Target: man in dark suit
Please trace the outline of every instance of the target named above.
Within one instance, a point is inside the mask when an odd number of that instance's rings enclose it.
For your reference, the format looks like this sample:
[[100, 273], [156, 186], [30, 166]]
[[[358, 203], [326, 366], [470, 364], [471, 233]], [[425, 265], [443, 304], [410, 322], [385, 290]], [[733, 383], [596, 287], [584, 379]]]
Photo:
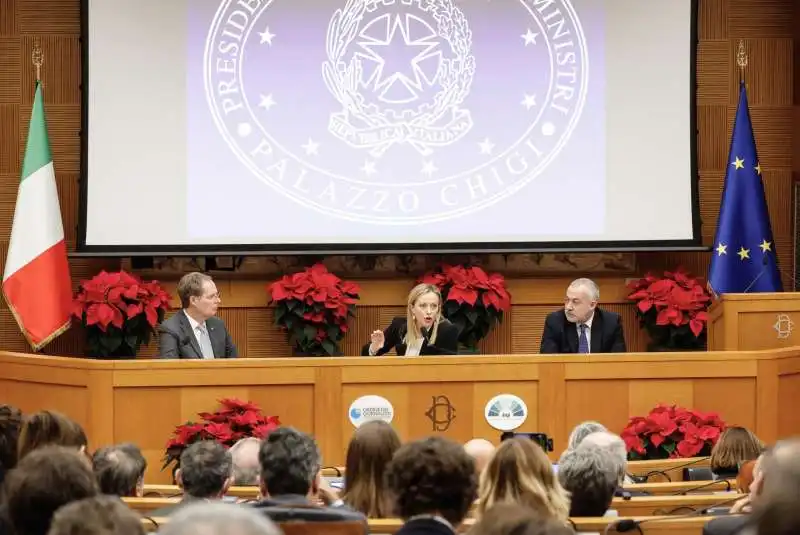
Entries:
[[220, 302], [219, 293], [211, 277], [200, 272], [193, 272], [183, 276], [178, 284], [177, 290], [182, 309], [166, 320], [159, 327], [159, 354], [161, 358], [200, 359], [231, 358], [238, 357], [238, 352], [222, 320], [215, 316]]
[[551, 313], [546, 319], [539, 353], [546, 354], [581, 353], [625, 353], [626, 349], [620, 315], [613, 312], [602, 310], [596, 306], [599, 300], [599, 289], [594, 282], [586, 278], [574, 280], [568, 287], [565, 300], [564, 310]]

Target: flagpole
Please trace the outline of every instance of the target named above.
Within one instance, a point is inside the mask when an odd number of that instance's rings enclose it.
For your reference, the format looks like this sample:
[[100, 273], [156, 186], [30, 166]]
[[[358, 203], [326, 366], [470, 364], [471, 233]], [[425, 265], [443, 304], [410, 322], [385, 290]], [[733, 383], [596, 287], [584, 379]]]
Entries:
[[739, 68], [739, 76], [740, 82], [745, 82], [745, 70], [747, 66], [748, 62], [748, 57], [746, 52], [745, 45], [743, 40], [739, 40], [736, 57], [737, 64]]
[[40, 82], [41, 72], [41, 67], [43, 63], [43, 53], [38, 41], [38, 40], [34, 43], [34, 47], [32, 53], [32, 62], [35, 68], [35, 82], [38, 83]]

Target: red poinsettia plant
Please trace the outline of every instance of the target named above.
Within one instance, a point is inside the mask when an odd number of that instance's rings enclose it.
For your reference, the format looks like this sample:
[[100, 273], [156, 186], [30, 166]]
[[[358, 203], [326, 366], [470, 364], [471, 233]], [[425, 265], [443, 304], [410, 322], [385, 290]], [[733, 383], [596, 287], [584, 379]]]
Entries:
[[114, 272], [102, 271], [92, 278], [81, 283], [73, 300], [73, 316], [80, 321], [87, 334], [87, 356], [99, 358], [134, 358], [142, 345], [147, 345], [158, 324], [162, 321], [169, 306], [170, 297], [157, 281], [146, 282], [124, 271]]
[[644, 278], [629, 283], [628, 287], [632, 291], [626, 298], [636, 302], [636, 310], [640, 320], [640, 325], [646, 329], [651, 339], [651, 348], [670, 350], [689, 350], [704, 349], [706, 341], [708, 312], [712, 298], [701, 280], [692, 276], [681, 267], [673, 272], [666, 271], [662, 278], [648, 273]]
[[437, 286], [441, 292], [443, 301], [442, 312], [445, 317], [460, 328], [459, 343], [468, 349], [474, 351], [481, 340], [498, 324], [502, 322], [504, 313], [510, 309], [511, 298], [502, 275], [497, 273], [488, 274], [479, 266], [450, 265], [442, 264], [433, 271], [424, 275], [419, 282]]
[[282, 424], [277, 416], [266, 416], [256, 404], [233, 398], [219, 400], [220, 407], [214, 413], [202, 412], [197, 414], [202, 420], [198, 422], [190, 421], [176, 427], [171, 438], [167, 443], [162, 470], [173, 464], [178, 467], [181, 454], [190, 444], [202, 440], [214, 440], [229, 448], [242, 438], [253, 437], [262, 439]]
[[271, 297], [270, 303], [275, 305], [274, 321], [286, 334], [290, 344], [298, 354], [320, 356], [341, 355], [339, 344], [344, 335], [349, 329], [348, 322], [355, 314], [355, 305], [359, 298], [360, 287], [356, 283], [343, 280], [329, 271], [323, 264], [318, 263], [302, 271], [285, 276], [267, 286]]
[[727, 426], [716, 412], [706, 413], [673, 405], [658, 404], [646, 417], [632, 417], [620, 436], [625, 442], [630, 460], [681, 458], [710, 455], [712, 449]]

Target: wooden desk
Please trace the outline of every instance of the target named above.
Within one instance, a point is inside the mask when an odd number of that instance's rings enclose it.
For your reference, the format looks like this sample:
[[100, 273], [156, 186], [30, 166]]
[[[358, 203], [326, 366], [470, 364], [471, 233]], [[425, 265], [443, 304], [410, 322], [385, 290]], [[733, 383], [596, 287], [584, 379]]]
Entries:
[[[800, 348], [751, 352], [710, 352], [540, 357], [535, 355], [402, 358], [367, 358], [229, 359], [213, 361], [152, 360], [140, 361], [100, 361], [0, 352], [0, 398], [27, 412], [47, 408], [62, 410], [84, 426], [90, 438], [90, 447], [127, 441], [139, 444], [148, 460], [147, 483], [171, 483], [169, 474], [160, 471], [163, 449], [174, 427], [196, 417], [197, 412], [215, 410], [218, 398], [237, 397], [255, 402], [268, 414], [279, 415], [283, 423], [316, 434], [326, 466], [343, 465], [345, 448], [353, 430], [346, 413], [352, 401], [365, 394], [385, 396], [394, 406], [393, 424], [404, 440], [440, 433], [461, 442], [477, 436], [499, 441], [499, 434], [483, 418], [485, 404], [496, 394], [513, 393], [524, 399], [530, 413], [519, 431], [544, 432], [554, 438], [557, 459], [573, 426], [586, 419], [599, 420], [619, 433], [630, 416], [646, 414], [656, 403], [675, 403], [701, 410], [719, 412], [728, 423], [752, 428], [766, 443], [800, 432], [800, 423], [788, 409], [800, 403]], [[437, 432], [429, 415], [433, 400], [445, 396], [455, 413], [447, 428]]]

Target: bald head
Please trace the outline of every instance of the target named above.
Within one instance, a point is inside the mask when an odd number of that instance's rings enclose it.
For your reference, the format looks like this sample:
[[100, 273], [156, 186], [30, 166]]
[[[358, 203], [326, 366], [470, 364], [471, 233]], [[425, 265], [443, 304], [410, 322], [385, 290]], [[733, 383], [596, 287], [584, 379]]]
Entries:
[[260, 468], [258, 457], [261, 441], [253, 437], [248, 437], [240, 440], [231, 447], [230, 452], [232, 457], [233, 467], [233, 486], [256, 486], [259, 484]]
[[495, 447], [492, 443], [485, 439], [472, 439], [464, 445], [465, 450], [473, 459], [475, 463], [477, 473], [480, 474], [491, 459], [495, 451]]

